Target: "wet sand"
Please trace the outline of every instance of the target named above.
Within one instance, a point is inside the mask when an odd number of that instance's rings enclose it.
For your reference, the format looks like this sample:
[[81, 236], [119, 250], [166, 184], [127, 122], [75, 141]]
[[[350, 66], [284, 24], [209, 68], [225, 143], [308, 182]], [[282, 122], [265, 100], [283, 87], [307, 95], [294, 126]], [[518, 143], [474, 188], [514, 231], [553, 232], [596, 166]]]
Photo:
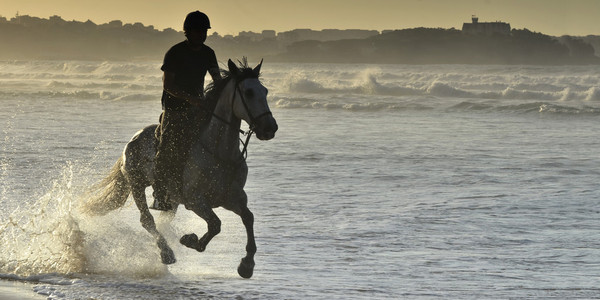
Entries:
[[15, 281], [0, 280], [0, 300], [36, 300], [47, 299], [47, 297], [43, 295], [38, 294], [33, 291], [33, 286], [34, 285]]

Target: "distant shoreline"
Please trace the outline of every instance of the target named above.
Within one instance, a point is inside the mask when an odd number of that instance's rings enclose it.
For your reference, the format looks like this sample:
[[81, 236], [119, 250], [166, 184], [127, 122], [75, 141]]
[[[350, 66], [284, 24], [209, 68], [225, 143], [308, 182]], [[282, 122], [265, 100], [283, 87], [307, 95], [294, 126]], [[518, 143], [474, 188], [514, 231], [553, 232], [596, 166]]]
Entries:
[[[206, 44], [213, 48], [220, 59], [247, 57], [251, 60], [264, 59], [275, 62], [310, 63], [418, 64], [483, 64], [571, 65], [600, 64], [600, 36], [575, 37], [571, 36], [554, 37], [523, 29], [512, 29], [509, 34], [467, 34], [456, 29], [428, 28], [412, 28], [379, 32], [374, 30], [321, 30], [299, 29], [278, 33], [272, 30], [265, 30], [260, 33], [242, 32], [237, 36], [220, 36], [216, 32], [208, 37]], [[3, 42], [0, 52], [0, 60], [64, 60], [161, 61], [169, 47], [185, 39], [183, 33], [170, 29], [160, 31], [140, 23], [124, 24], [118, 20], [98, 25], [91, 22], [66, 21], [56, 15], [48, 19], [26, 16], [19, 16], [9, 20], [0, 16], [0, 38]]]

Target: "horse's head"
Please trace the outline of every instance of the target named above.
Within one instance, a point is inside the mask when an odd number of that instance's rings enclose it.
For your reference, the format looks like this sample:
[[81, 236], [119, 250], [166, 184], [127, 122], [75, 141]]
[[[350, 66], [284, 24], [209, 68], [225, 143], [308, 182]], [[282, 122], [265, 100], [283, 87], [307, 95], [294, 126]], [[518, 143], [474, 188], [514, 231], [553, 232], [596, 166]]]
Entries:
[[262, 85], [259, 79], [260, 69], [263, 61], [253, 69], [244, 69], [240, 70], [230, 59], [228, 62], [228, 67], [231, 74], [236, 85], [234, 94], [233, 105], [234, 114], [248, 123], [251, 129], [255, 132], [257, 137], [261, 140], [268, 140], [273, 139], [278, 128], [278, 126], [268, 106], [267, 97], [268, 89]]

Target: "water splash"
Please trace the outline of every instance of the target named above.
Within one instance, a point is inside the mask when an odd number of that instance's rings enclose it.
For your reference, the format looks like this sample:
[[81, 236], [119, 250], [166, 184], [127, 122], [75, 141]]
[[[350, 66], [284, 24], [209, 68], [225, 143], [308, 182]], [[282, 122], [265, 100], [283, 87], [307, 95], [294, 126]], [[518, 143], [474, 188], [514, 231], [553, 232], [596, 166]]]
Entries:
[[73, 213], [74, 199], [70, 191], [72, 187], [73, 171], [72, 165], [68, 164], [62, 173], [62, 177], [53, 184], [51, 190], [34, 203], [18, 208], [8, 216], [8, 220], [2, 222], [0, 226], [0, 242], [4, 246], [0, 258], [0, 273], [12, 273], [25, 276], [42, 273], [59, 273], [66, 274], [76, 272], [81, 272], [84, 268], [86, 260], [83, 254], [84, 234], [80, 229], [78, 220]]
[[0, 273], [16, 275], [23, 278], [41, 274], [71, 274], [75, 273], [120, 275], [136, 277], [150, 277], [163, 276], [167, 271], [166, 267], [161, 263], [159, 253], [152, 238], [137, 224], [129, 224], [125, 221], [138, 221], [130, 216], [136, 213], [130, 209], [126, 212], [127, 218], [117, 212], [109, 216], [101, 217], [89, 217], [79, 212], [80, 204], [86, 200], [83, 196], [87, 182], [75, 184], [75, 179], [83, 177], [85, 182], [89, 180], [84, 170], [79, 170], [71, 163], [67, 163], [58, 179], [54, 181], [48, 191], [36, 201], [20, 206], [0, 222], [0, 242], [4, 250], [0, 253]]

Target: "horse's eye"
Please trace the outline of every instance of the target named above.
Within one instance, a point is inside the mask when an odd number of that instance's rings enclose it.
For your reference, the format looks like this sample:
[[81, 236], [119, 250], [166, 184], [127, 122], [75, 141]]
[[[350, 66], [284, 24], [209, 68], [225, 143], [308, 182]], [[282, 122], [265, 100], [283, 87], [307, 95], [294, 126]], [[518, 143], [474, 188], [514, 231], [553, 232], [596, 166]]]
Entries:
[[253, 98], [254, 94], [253, 90], [246, 90], [245, 92], [245, 96], [248, 98]]

